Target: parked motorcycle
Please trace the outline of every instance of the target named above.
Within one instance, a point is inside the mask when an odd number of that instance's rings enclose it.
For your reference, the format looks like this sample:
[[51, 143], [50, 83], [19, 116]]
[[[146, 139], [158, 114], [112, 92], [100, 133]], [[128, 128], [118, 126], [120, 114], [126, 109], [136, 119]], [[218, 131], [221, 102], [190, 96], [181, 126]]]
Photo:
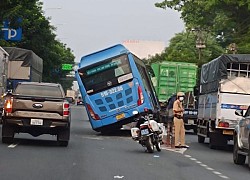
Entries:
[[131, 128], [131, 132], [132, 138], [134, 141], [138, 141], [143, 147], [146, 147], [147, 151], [147, 152], [152, 153], [154, 152], [154, 148], [156, 148], [157, 151], [161, 151], [162, 137], [162, 133], [163, 131], [161, 125], [154, 120], [153, 115], [146, 110], [145, 111], [143, 114], [139, 114], [138, 111], [133, 111], [133, 113], [135, 117], [135, 121], [137, 121], [137, 127]]

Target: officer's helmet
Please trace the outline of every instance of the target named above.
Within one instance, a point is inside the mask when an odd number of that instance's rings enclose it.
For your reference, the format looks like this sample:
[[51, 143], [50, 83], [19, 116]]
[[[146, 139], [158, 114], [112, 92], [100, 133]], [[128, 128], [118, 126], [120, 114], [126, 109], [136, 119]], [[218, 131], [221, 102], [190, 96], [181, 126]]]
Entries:
[[182, 92], [178, 92], [177, 95], [177, 97], [182, 97], [186, 95]]

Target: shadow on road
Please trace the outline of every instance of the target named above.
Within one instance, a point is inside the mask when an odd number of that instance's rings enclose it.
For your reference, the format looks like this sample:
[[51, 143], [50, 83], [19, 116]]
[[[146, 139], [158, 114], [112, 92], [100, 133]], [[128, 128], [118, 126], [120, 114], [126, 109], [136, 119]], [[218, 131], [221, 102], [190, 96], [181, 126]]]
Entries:
[[130, 130], [116, 130], [112, 132], [103, 132], [96, 135], [99, 136], [105, 136], [103, 137], [108, 136], [117, 136], [126, 137], [130, 137], [131, 135], [131, 134]]
[[36, 146], [51, 147], [60, 147], [57, 141], [53, 140], [49, 140], [37, 139], [27, 139], [19, 138], [15, 138], [13, 144], [16, 144], [24, 146]]
[[200, 143], [200, 145], [207, 146], [205, 147], [212, 150], [221, 151], [228, 152], [232, 153], [233, 151], [233, 145], [231, 144], [226, 145], [228, 146], [218, 146], [211, 149], [209, 146], [209, 143]]

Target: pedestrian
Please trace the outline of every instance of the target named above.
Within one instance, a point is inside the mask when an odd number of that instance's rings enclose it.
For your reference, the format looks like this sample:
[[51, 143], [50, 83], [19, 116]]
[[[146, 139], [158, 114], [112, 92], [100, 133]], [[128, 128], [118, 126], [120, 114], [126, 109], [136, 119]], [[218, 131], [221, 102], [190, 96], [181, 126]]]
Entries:
[[178, 148], [187, 148], [190, 147], [185, 144], [185, 130], [183, 117], [184, 111], [183, 105], [182, 105], [184, 98], [184, 93], [182, 92], [178, 92], [177, 94], [177, 98], [174, 103], [173, 106], [174, 119], [175, 135], [175, 147]]

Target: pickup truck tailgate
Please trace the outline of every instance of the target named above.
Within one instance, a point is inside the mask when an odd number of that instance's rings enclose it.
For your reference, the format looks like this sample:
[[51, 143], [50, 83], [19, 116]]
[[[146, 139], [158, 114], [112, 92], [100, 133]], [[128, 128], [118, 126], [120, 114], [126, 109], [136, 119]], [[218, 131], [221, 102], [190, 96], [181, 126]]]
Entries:
[[60, 120], [64, 119], [63, 114], [63, 104], [64, 100], [59, 98], [56, 99], [42, 98], [15, 97], [13, 98], [12, 109], [12, 113], [11, 113], [6, 116], [16, 117], [35, 118], [52, 119], [56, 119]]

